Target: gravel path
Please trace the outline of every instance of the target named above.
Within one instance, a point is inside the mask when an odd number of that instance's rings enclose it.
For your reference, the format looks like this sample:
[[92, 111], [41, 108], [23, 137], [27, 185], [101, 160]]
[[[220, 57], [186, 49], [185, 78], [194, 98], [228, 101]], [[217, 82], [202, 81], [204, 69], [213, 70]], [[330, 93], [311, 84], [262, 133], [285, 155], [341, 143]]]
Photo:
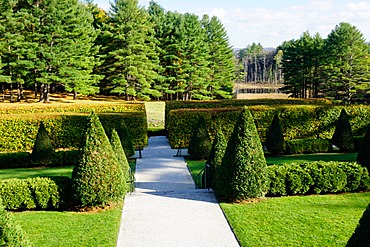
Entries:
[[143, 159], [137, 159], [136, 172], [136, 188], [134, 193], [126, 196], [123, 211], [117, 246], [131, 247], [158, 246], [172, 247], [185, 246], [193, 247], [235, 246], [239, 245], [222, 212], [212, 192], [207, 190], [194, 190], [195, 186], [183, 157], [174, 157], [176, 150], [171, 149], [165, 137], [151, 137], [147, 148], [142, 151]]

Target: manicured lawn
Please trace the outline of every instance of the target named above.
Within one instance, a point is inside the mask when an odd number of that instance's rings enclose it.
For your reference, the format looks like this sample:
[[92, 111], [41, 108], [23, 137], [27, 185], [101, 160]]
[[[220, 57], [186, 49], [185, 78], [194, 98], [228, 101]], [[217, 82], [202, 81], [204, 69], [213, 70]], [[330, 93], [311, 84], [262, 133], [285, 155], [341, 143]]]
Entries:
[[56, 247], [73, 246], [109, 246], [114, 247], [116, 244], [119, 228], [121, 215], [122, 205], [120, 205], [115, 208], [106, 211], [89, 213], [67, 212], [29, 212], [13, 213], [15, 219], [26, 232], [34, 246], [42, 247], [43, 246], [47, 247], [52, 246]]
[[145, 102], [146, 113], [147, 113], [148, 130], [154, 131], [164, 129], [165, 109], [165, 102]]
[[242, 246], [345, 246], [348, 240], [354, 231], [358, 222], [370, 201], [370, 192], [366, 193], [357, 193], [333, 195], [326, 195], [302, 196], [275, 198], [267, 198], [258, 203], [231, 204], [221, 203], [221, 206], [224, 211], [227, 218]]
[[56, 167], [48, 168], [44, 167], [38, 168], [27, 168], [5, 169], [0, 169], [0, 180], [2, 179], [17, 178], [23, 179], [24, 178], [37, 177], [58, 176], [62, 176], [71, 177], [73, 168], [72, 166], [67, 166], [69, 167]]
[[357, 153], [323, 153], [321, 154], [314, 154], [292, 155], [282, 156], [270, 157], [266, 157], [266, 160], [268, 165], [278, 164], [291, 163], [295, 163], [317, 161], [355, 161], [357, 157]]
[[197, 182], [196, 180], [196, 177], [199, 173], [204, 167], [206, 162], [205, 160], [196, 161], [194, 160], [190, 160], [189, 158], [185, 157], [188, 167], [192, 177], [195, 182], [195, 183], [199, 188], [201, 185], [200, 183], [201, 181], [200, 177]]

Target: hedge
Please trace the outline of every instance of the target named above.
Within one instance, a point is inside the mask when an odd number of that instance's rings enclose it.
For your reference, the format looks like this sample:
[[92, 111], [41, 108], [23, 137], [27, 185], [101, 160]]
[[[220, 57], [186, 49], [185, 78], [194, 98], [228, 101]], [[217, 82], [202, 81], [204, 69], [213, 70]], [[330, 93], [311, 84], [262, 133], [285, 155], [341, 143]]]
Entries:
[[67, 209], [71, 207], [71, 200], [72, 196], [71, 187], [71, 179], [67, 177], [53, 177], [49, 178], [43, 177], [36, 177], [38, 178], [16, 179], [0, 180], [0, 197], [2, 200], [3, 206], [8, 210], [44, 210]]
[[319, 153], [324, 153], [328, 152], [332, 150], [332, 147], [329, 139], [318, 139], [306, 138], [304, 139], [298, 139], [290, 140], [286, 141], [286, 154], [301, 154], [306, 153], [304, 154]]
[[328, 193], [351, 192], [370, 190], [370, 177], [367, 169], [356, 163], [352, 162], [330, 162], [319, 161], [314, 162], [295, 164], [289, 164], [268, 166], [269, 178], [269, 187], [268, 196], [300, 195], [307, 194], [321, 194]]
[[[354, 135], [359, 136], [363, 135], [366, 131], [366, 127], [370, 122], [370, 106], [366, 105], [340, 106], [314, 105], [277, 105], [273, 106], [249, 106], [254, 118], [260, 138], [264, 142], [268, 128], [275, 114], [279, 114], [284, 135], [285, 140], [289, 140], [305, 138], [313, 138], [328, 139], [332, 137], [341, 109], [345, 108], [349, 116]], [[173, 110], [169, 112], [168, 133], [169, 141], [172, 148], [187, 148], [192, 128], [201, 114], [205, 118], [212, 139], [214, 138], [217, 128], [220, 127], [227, 138], [229, 137], [241, 108], [237, 107], [229, 108], [197, 109], [189, 109]]]
[[264, 105], [268, 106], [279, 105], [331, 105], [331, 101], [326, 99], [249, 99], [241, 100], [231, 99], [229, 100], [217, 100], [201, 101], [197, 100], [185, 101], [167, 101], [165, 105], [165, 125], [167, 130], [168, 128], [167, 122], [168, 124], [170, 116], [169, 114], [171, 110], [188, 109], [200, 109], [223, 108], [249, 106]]
[[[55, 149], [62, 148], [79, 148], [87, 121], [88, 114], [82, 113], [63, 113], [59, 114], [52, 113], [37, 114], [20, 114], [4, 115], [0, 117], [0, 148], [0, 152], [19, 151], [24, 151], [31, 150], [35, 141], [40, 120], [43, 121], [52, 143]], [[145, 112], [131, 112], [127, 113], [98, 113], [99, 117], [108, 135], [114, 127], [119, 125], [121, 120], [125, 122], [133, 138], [133, 142], [136, 148], [147, 146], [147, 124]]]

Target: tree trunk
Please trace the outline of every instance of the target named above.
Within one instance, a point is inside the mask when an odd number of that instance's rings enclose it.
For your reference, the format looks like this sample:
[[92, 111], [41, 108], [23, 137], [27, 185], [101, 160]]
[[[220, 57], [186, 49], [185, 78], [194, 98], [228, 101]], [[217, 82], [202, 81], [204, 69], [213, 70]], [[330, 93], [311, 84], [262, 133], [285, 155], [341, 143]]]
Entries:
[[50, 84], [47, 84], [44, 88], [44, 103], [50, 103]]
[[76, 100], [77, 100], [77, 91], [75, 90], [73, 90], [73, 99]]
[[45, 84], [43, 83], [41, 83], [40, 88], [40, 95], [39, 102], [43, 102], [44, 100], [44, 90]]
[[14, 103], [13, 96], [13, 83], [10, 83], [10, 102], [13, 103]]
[[1, 89], [2, 93], [2, 102], [6, 101], [5, 100], [5, 87], [4, 83], [5, 85], [4, 81], [2, 84], [2, 91]]
[[17, 96], [18, 94], [17, 98], [17, 102], [18, 102], [24, 99], [23, 86], [21, 83], [18, 83], [17, 86]]

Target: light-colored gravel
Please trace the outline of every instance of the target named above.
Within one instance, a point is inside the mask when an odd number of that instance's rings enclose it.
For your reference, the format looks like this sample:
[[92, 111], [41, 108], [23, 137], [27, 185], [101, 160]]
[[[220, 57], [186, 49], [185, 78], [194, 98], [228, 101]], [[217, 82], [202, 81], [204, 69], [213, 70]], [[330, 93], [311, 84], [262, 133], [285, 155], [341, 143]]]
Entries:
[[143, 159], [137, 159], [136, 174], [136, 188], [134, 193], [126, 196], [117, 245], [126, 247], [163, 246], [167, 247], [178, 246], [201, 247], [212, 246], [239, 246], [239, 245], [223, 214], [212, 191], [196, 189], [183, 157], [174, 157], [177, 151], [170, 148], [166, 137], [150, 137], [148, 146], [142, 151]]

